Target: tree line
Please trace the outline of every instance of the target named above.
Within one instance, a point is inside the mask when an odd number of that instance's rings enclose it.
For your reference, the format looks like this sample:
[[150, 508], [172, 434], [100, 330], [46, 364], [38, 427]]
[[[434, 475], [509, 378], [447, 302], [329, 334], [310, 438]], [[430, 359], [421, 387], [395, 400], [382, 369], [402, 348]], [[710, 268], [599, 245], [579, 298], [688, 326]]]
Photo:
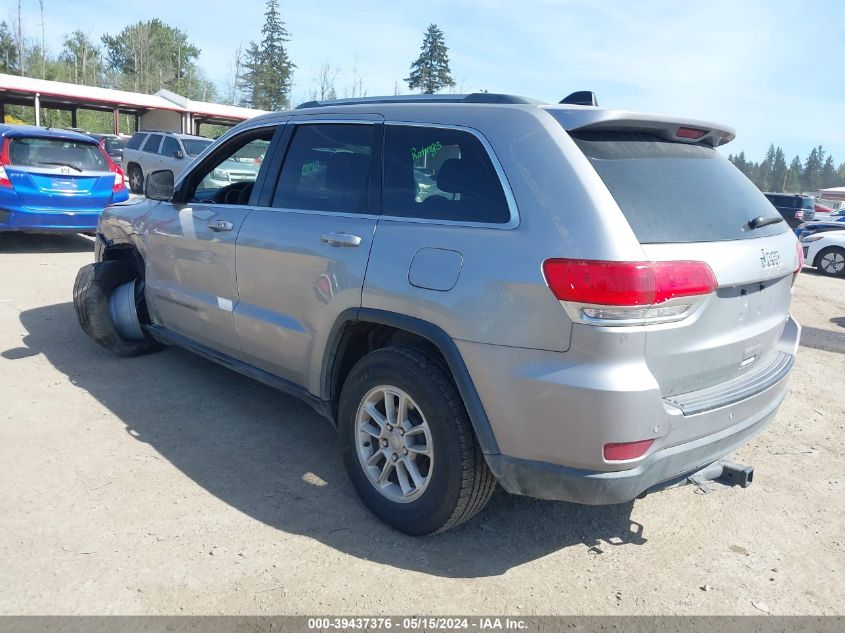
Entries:
[[839, 164], [838, 169], [833, 157], [827, 153], [821, 145], [813, 148], [804, 161], [797, 154], [788, 165], [782, 149], [771, 143], [763, 160], [758, 163], [748, 160], [744, 152], [729, 155], [728, 159], [762, 191], [798, 193], [804, 192], [811, 193], [816, 192], [820, 189], [845, 185], [845, 162]]

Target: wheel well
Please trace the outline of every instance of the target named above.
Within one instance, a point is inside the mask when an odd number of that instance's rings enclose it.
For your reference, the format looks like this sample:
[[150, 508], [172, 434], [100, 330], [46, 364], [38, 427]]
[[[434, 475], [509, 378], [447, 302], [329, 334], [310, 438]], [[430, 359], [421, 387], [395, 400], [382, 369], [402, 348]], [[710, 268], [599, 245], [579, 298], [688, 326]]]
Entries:
[[843, 252], [845, 255], [845, 248], [834, 245], [820, 249], [816, 254], [813, 263], [814, 268], [819, 268], [820, 261], [821, 255], [827, 251], [831, 251], [831, 250]]
[[410, 331], [387, 325], [357, 320], [346, 325], [340, 335], [333, 362], [328, 377], [328, 392], [332, 418], [336, 421], [339, 398], [343, 385], [353, 366], [368, 353], [391, 345], [415, 345], [426, 348], [429, 352], [437, 355], [446, 367], [448, 366], [441, 352], [429, 339]]
[[135, 271], [140, 279], [144, 279], [144, 266], [143, 259], [135, 246], [130, 244], [116, 244], [106, 248], [103, 252], [102, 261], [120, 261], [128, 263]]

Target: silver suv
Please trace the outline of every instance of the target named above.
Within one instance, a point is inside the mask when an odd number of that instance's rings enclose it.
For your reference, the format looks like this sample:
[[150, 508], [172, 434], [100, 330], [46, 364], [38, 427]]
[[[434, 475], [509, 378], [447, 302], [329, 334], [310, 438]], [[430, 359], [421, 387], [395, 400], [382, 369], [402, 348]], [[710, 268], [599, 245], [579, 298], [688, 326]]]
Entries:
[[142, 193], [144, 189], [144, 181], [147, 174], [154, 170], [165, 169], [172, 171], [177, 176], [182, 173], [194, 157], [211, 144], [211, 140], [202, 137], [165, 131], [150, 130], [135, 132], [124, 148], [121, 163], [132, 193]]
[[[442, 531], [469, 519], [485, 505], [498, 481], [507, 492], [589, 504], [616, 504], [677, 482], [721, 476], [748, 485], [753, 471], [721, 460], [768, 425], [786, 394], [786, 380], [796, 354], [800, 329], [789, 313], [792, 285], [802, 261], [795, 236], [765, 197], [715, 149], [735, 136], [729, 128], [700, 121], [564, 104], [549, 105], [503, 94], [400, 97], [314, 103], [293, 111], [269, 114], [238, 125], [201, 154], [176, 182], [169, 170], [148, 174], [145, 201], [112, 206], [101, 215], [95, 263], [81, 268], [73, 294], [80, 324], [96, 342], [128, 356], [176, 344], [305, 400], [338, 427], [340, 446], [352, 481], [366, 506], [389, 524], [414, 535]], [[262, 158], [254, 181], [217, 183], [213, 171], [248, 146]]]

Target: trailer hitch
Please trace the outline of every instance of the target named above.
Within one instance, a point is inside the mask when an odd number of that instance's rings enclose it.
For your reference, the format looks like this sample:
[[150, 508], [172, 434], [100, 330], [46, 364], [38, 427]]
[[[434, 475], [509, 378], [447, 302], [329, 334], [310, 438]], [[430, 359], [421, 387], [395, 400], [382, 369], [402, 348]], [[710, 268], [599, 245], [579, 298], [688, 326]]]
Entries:
[[688, 476], [687, 481], [694, 484], [704, 495], [714, 490], [708, 483], [713, 482], [726, 486], [739, 486], [743, 488], [749, 487], [753, 481], [754, 467], [747, 466], [728, 460], [719, 460]]

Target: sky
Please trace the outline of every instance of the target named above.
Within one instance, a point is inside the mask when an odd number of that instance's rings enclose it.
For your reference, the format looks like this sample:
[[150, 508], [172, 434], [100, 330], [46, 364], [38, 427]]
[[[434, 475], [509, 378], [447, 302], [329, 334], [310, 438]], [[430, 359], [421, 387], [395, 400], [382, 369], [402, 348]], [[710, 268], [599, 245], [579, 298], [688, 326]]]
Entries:
[[[410, 64], [418, 55], [425, 28], [435, 22], [445, 33], [453, 76], [460, 92], [484, 90], [527, 96], [555, 103], [574, 90], [594, 90], [601, 106], [684, 116], [723, 123], [737, 129], [737, 139], [725, 147], [725, 152], [745, 151], [749, 159], [760, 160], [771, 142], [784, 148], [788, 161], [798, 153], [803, 159], [813, 146], [822, 144], [838, 163], [845, 161], [845, 13], [838, 0], [637, 0], [460, 0], [413, 2], [402, 0], [280, 0], [280, 11], [291, 37], [289, 53], [296, 66], [292, 102], [306, 101], [322, 62], [340, 69], [335, 83], [340, 97], [352, 88], [355, 67], [368, 95], [393, 94], [397, 84], [404, 94]], [[231, 77], [235, 49], [260, 38], [265, 0], [144, 0], [138, 3], [109, 0], [44, 0], [48, 50], [58, 53], [64, 34], [78, 28], [98, 38], [104, 33], [115, 34], [129, 23], [156, 18], [183, 30], [202, 51], [198, 65], [222, 90]], [[40, 36], [39, 0], [22, 0], [25, 35]], [[14, 0], [0, 0], [0, 18], [10, 19], [18, 4]]]

